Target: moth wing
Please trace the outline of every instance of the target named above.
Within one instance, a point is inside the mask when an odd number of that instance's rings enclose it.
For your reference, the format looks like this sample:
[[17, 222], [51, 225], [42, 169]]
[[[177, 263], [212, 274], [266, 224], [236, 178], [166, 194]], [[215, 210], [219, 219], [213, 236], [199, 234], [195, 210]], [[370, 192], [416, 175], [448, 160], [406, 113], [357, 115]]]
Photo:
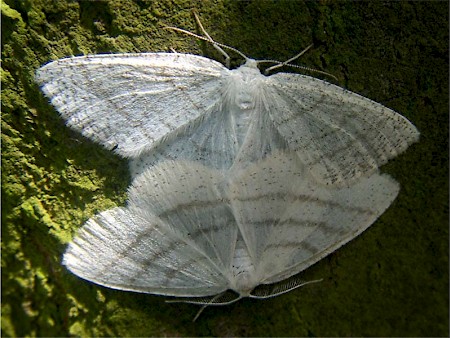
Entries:
[[149, 167], [166, 160], [188, 160], [195, 161], [209, 167], [219, 169], [226, 169], [230, 167], [234, 161], [238, 150], [238, 144], [235, 132], [234, 122], [229, 111], [224, 108], [220, 103], [210, 110], [212, 111], [198, 125], [190, 127], [183, 133], [178, 134], [177, 138], [169, 142], [161, 144], [157, 146], [149, 152], [144, 153], [130, 161], [130, 168], [132, 177], [139, 175]]
[[66, 121], [67, 125], [82, 133], [86, 137], [99, 143], [125, 157], [135, 157], [157, 144], [164, 138], [181, 131], [188, 126], [196, 123], [210, 111], [220, 98], [218, 94], [221, 87], [221, 77], [229, 71], [218, 62], [195, 55], [162, 53], [144, 53], [140, 54], [111, 54], [75, 57], [58, 60], [41, 67], [36, 74], [36, 82], [42, 86], [42, 90]]
[[229, 200], [248, 252], [255, 266], [260, 259], [265, 247], [273, 233], [275, 225], [279, 223], [295, 196], [289, 193], [292, 188], [292, 184], [298, 184], [303, 174], [303, 169], [294, 152], [288, 157], [282, 153], [274, 152], [263, 160], [255, 163], [250, 163], [241, 170], [237, 170], [229, 176], [233, 177], [228, 188]]
[[[196, 161], [208, 167], [219, 169], [228, 169], [233, 166], [242, 167], [251, 162], [259, 161], [272, 151], [287, 147], [286, 143], [275, 128], [269, 116], [264, 110], [263, 97], [259, 91], [251, 93], [253, 102], [248, 109], [240, 109], [236, 102], [240, 100], [241, 92], [243, 84], [242, 77], [246, 77], [242, 70], [245, 66], [235, 70], [235, 74], [225, 78], [223, 87], [220, 94], [220, 104], [215, 105], [209, 115], [204, 118], [200, 124], [188, 129], [171, 142], [159, 145], [150, 152], [146, 153], [131, 161], [130, 166], [133, 177], [139, 175], [148, 167], [167, 159], [173, 160], [184, 159]], [[257, 76], [258, 80], [265, 77], [257, 71], [250, 76]]]
[[235, 183], [233, 205], [243, 237], [254, 258], [256, 271], [263, 284], [274, 283], [285, 279], [305, 269], [357, 236], [373, 223], [389, 206], [397, 195], [399, 188], [397, 183], [386, 175], [374, 174], [367, 178], [362, 178], [350, 187], [332, 188], [318, 184], [308, 174], [302, 174], [302, 167], [295, 155], [296, 154], [276, 154], [246, 170]]
[[286, 140], [290, 149], [295, 151], [316, 178], [327, 184], [341, 184], [372, 173], [380, 166], [407, 149], [409, 145], [418, 140], [419, 132], [406, 118], [386, 107], [362, 96], [321, 80], [302, 75], [294, 74], [278, 73], [267, 78], [268, 89], [270, 94], [268, 99], [269, 113], [277, 129]]
[[172, 162], [162, 164], [145, 172], [133, 182], [128, 207], [105, 211], [89, 220], [69, 246], [64, 256], [64, 264], [74, 273], [83, 278], [102, 285], [118, 289], [176, 296], [194, 297], [209, 296], [225, 291], [228, 287], [228, 274], [232, 251], [232, 245], [236, 242], [237, 228], [230, 212], [217, 196], [213, 182], [220, 179], [219, 174], [191, 163]]
[[140, 213], [146, 213], [149, 209], [162, 220], [172, 232], [189, 242], [191, 246], [204, 253], [218, 269], [224, 273], [228, 273], [233, 258], [235, 242], [239, 231], [236, 224], [232, 211], [224, 197], [223, 188], [224, 176], [220, 171], [211, 169], [193, 161], [165, 161], [149, 169], [135, 179], [129, 191], [129, 208]]
[[71, 272], [82, 278], [103, 286], [122, 290], [178, 296], [205, 296], [219, 293], [227, 288], [221, 275], [202, 253], [197, 251], [187, 243], [165, 231], [165, 227], [157, 217], [149, 218], [142, 218], [125, 208], [115, 208], [104, 212], [92, 218], [85, 224], [76, 237], [69, 245], [64, 255], [63, 262]]
[[[328, 195], [324, 200], [317, 196], [317, 201], [298, 202], [293, 204], [281, 222], [284, 223], [284, 236], [280, 234], [278, 242], [282, 247], [296, 245], [289, 238], [291, 232], [290, 228], [296, 228], [299, 219], [310, 231], [306, 236], [298, 238], [301, 242], [298, 249], [283, 257], [284, 270], [277, 274], [273, 274], [264, 283], [273, 283], [284, 279], [304, 270], [353, 239], [363, 232], [379, 218], [395, 199], [399, 190], [398, 184], [387, 175], [380, 175], [376, 173], [367, 178], [363, 178], [354, 185], [330, 192], [319, 190], [313, 183], [303, 192], [312, 196]], [[264, 262], [270, 262], [271, 259], [276, 257], [276, 251], [267, 250], [262, 258]], [[267, 266], [262, 270], [269, 271]], [[300, 208], [305, 212], [300, 212]]]

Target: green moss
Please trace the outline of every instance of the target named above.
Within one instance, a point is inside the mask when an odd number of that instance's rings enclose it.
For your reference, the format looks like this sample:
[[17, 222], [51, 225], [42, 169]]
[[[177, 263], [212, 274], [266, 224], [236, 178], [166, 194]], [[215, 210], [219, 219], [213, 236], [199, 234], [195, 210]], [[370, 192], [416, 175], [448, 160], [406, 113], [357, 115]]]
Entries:
[[14, 20], [21, 21], [21, 18], [20, 13], [10, 7], [4, 2], [3, 2], [0, 4], [1, 8], [1, 12], [3, 16], [10, 18]]
[[[186, 336], [442, 336], [448, 334], [448, 18], [448, 2], [401, 2], [381, 3], [274, 1], [155, 1], [147, 2], [115, 1], [87, 2], [89, 1], [2, 1], [2, 332], [3, 336]], [[285, 60], [314, 41], [314, 48], [299, 61], [306, 66], [324, 70], [338, 77], [341, 85], [395, 109], [414, 122], [422, 134], [420, 142], [382, 168], [400, 182], [402, 190], [391, 208], [364, 234], [303, 273], [304, 280], [323, 278], [322, 282], [267, 301], [243, 300], [229, 307], [208, 307], [196, 323], [190, 323], [199, 308], [186, 304], [166, 304], [163, 297], [111, 290], [91, 284], [72, 275], [61, 264], [61, 256], [67, 243], [79, 227], [94, 214], [125, 202], [129, 179], [126, 162], [67, 128], [33, 82], [35, 69], [50, 60], [77, 54], [109, 52], [167, 51], [171, 48], [223, 60], [210, 45], [162, 29], [166, 24], [197, 31], [191, 12], [195, 8], [200, 14], [204, 25], [216, 40], [237, 48], [250, 57]], [[233, 54], [232, 65], [238, 65], [242, 60]]]

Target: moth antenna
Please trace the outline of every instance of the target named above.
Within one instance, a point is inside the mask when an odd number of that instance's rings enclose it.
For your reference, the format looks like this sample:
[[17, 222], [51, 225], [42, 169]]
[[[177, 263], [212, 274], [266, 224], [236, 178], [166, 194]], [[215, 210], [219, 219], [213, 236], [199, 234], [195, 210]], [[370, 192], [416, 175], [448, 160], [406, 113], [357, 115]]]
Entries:
[[305, 70], [309, 72], [321, 74], [332, 78], [336, 81], [338, 82], [339, 81], [338, 78], [330, 73], [323, 71], [318, 70], [316, 69], [298, 65], [286, 64], [286, 66], [287, 66], [300, 69]]
[[[194, 16], [197, 23], [202, 32], [206, 36], [202, 36], [180, 28], [169, 26], [164, 27], [164, 29], [169, 29], [180, 32], [184, 34], [189, 35], [198, 39], [211, 43], [215, 49], [219, 51], [225, 58], [225, 64], [228, 69], [230, 68], [230, 57], [221, 47], [228, 49], [237, 53], [246, 60], [250, 59], [241, 52], [233, 47], [222, 44], [215, 41], [212, 38], [207, 32], [203, 26], [199, 18], [197, 13], [193, 11]], [[328, 76], [338, 81], [337, 77], [329, 73], [311, 68], [303, 66], [289, 64], [294, 61], [305, 53], [314, 46], [311, 44], [304, 49], [304, 50], [287, 60], [283, 62], [278, 61], [274, 60], [257, 60], [257, 63], [276, 63], [276, 65], [268, 68], [264, 71], [265, 75], [268, 75], [269, 72], [280, 67], [287, 66], [308, 71], [308, 72], [317, 73]]]
[[230, 67], [230, 56], [214, 41], [204, 28], [196, 11], [194, 9], [193, 13], [196, 21], [204, 35], [208, 38], [209, 42], [212, 43], [213, 47], [221, 53], [225, 58], [225, 63], [227, 68], [229, 69]]
[[193, 318], [192, 322], [195, 322], [206, 307], [210, 305], [216, 300], [224, 294], [224, 292], [218, 294], [211, 299], [208, 304], [204, 304], [197, 313], [195, 317]]
[[192, 322], [195, 322], [199, 317], [204, 310], [208, 305], [203, 305], [197, 313], [193, 319]]
[[285, 66], [287, 66], [299, 69], [305, 70], [309, 72], [322, 74], [332, 78], [337, 81], [338, 81], [337, 77], [327, 72], [321, 71], [313, 68], [297, 65], [290, 64], [290, 62], [294, 61], [305, 53], [311, 48], [313, 47], [313, 44], [308, 45], [304, 50], [287, 60], [283, 62], [281, 62], [273, 60], [261, 60], [257, 62], [259, 63], [272, 62], [277, 64], [268, 68], [264, 71], [265, 75], [268, 75], [269, 72], [275, 69]]
[[284, 294], [293, 290], [304, 286], [309, 284], [321, 282], [324, 280], [322, 279], [318, 279], [320, 280], [315, 280], [303, 282], [299, 282], [299, 283], [289, 287], [285, 289], [268, 295], [260, 296], [254, 295], [250, 295], [249, 298], [258, 299], [266, 299], [271, 298]]
[[[211, 43], [211, 41], [207, 38], [180, 28], [169, 26], [163, 27], [165, 29], [169, 29], [177, 31], [194, 37]], [[230, 46], [228, 46], [224, 44], [216, 42], [214, 42], [214, 44], [223, 48], [229, 49], [229, 50], [233, 51], [238, 54], [246, 60], [251, 59], [238, 50]]]
[[309, 46], [304, 49], [304, 50], [287, 60], [271, 67], [268, 68], [264, 71], [268, 72], [274, 69], [279, 68], [286, 65], [295, 60], [301, 56], [305, 53], [311, 48], [313, 47], [313, 44], [310, 44]]
[[225, 56], [226, 60], [225, 60], [227, 68], [229, 68], [229, 59], [230, 59], [228, 55], [222, 48], [224, 48], [232, 51], [238, 54], [243, 58], [247, 60], [251, 59], [235, 48], [226, 45], [218, 42], [214, 41], [204, 29], [199, 20], [197, 16], [196, 15], [196, 19], [201, 29], [206, 36], [206, 37], [199, 35], [183, 29], [175, 27], [169, 26], [162, 27], [165, 29], [170, 29], [196, 38], [201, 40], [206, 41], [212, 44], [214, 48], [216, 48], [219, 52]]

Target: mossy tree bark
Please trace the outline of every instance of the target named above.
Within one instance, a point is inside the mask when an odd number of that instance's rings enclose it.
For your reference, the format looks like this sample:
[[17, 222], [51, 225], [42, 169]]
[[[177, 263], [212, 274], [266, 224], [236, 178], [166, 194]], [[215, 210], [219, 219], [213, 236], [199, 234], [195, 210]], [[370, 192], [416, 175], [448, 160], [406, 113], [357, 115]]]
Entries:
[[[448, 2], [383, 2], [224, 1], [61, 1], [21, 1], [5, 0], [2, 5], [2, 336], [136, 336], [165, 335], [342, 336], [346, 335], [399, 336], [440, 336], [448, 333]], [[267, 301], [244, 300], [231, 306], [208, 308], [195, 324], [190, 323], [198, 308], [188, 304], [166, 304], [163, 297], [117, 291], [97, 286], [73, 276], [61, 266], [61, 257], [67, 243], [79, 227], [94, 214], [125, 202], [129, 178], [126, 162], [67, 128], [33, 82], [35, 70], [48, 61], [72, 55], [112, 52], [176, 51], [194, 53], [222, 60], [209, 45], [162, 29], [166, 24], [196, 31], [191, 11], [197, 9], [209, 33], [218, 41], [235, 47], [254, 58], [286, 60], [314, 41], [314, 48], [300, 60], [304, 65], [326, 71], [338, 77], [339, 84], [398, 111], [412, 121], [421, 132], [421, 141], [382, 169], [400, 181], [402, 190], [391, 208], [363, 235], [303, 273], [304, 280], [323, 278], [322, 282]], [[234, 65], [238, 65], [239, 58], [233, 54]]]

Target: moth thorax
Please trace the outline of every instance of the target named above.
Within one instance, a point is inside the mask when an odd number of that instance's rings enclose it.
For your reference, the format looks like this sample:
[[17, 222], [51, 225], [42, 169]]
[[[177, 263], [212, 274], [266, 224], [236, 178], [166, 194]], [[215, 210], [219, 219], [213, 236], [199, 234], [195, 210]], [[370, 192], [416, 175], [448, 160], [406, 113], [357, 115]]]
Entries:
[[229, 83], [231, 96], [230, 97], [234, 102], [238, 109], [245, 113], [246, 110], [251, 110], [256, 108], [259, 91], [260, 84], [262, 75], [257, 68], [249, 67], [244, 66], [234, 70]]

